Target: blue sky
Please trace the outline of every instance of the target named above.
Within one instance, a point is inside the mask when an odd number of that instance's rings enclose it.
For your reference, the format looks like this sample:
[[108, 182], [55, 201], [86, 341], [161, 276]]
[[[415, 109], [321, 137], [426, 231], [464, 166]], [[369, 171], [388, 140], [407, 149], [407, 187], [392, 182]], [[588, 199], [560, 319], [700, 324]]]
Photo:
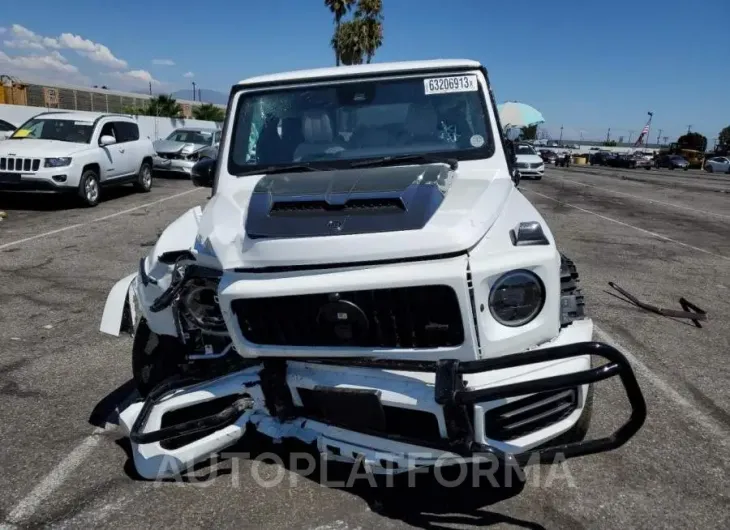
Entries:
[[[556, 139], [564, 125], [564, 138], [604, 139], [610, 126], [612, 138], [637, 136], [647, 118], [647, 111], [653, 111], [652, 142], [660, 128], [670, 140], [687, 131], [687, 126], [706, 135], [711, 142], [730, 120], [730, 0], [707, 0], [689, 3], [679, 0], [550, 1], [430, 0], [384, 0], [384, 44], [373, 61], [472, 57], [488, 67], [497, 101], [516, 100], [534, 105], [545, 115], [545, 127]], [[201, 87], [227, 92], [233, 83], [250, 75], [335, 64], [329, 44], [334, 22], [321, 0], [128, 0], [120, 2], [36, 0], [32, 3], [4, 2], [0, 14], [0, 72], [22, 77], [102, 85], [122, 89], [144, 89], [152, 79], [156, 90], [173, 90], [190, 87], [193, 80]]]

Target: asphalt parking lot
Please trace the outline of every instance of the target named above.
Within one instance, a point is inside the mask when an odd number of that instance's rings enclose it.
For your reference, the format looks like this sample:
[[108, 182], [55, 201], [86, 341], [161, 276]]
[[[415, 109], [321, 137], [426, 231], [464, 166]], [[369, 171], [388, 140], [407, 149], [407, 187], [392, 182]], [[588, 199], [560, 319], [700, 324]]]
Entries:
[[[114, 406], [130, 397], [130, 338], [103, 336], [98, 330], [104, 300], [113, 283], [131, 271], [168, 223], [190, 207], [204, 203], [207, 192], [181, 179], [156, 179], [151, 194], [116, 189], [113, 198], [92, 209], [77, 208], [53, 198], [0, 194], [0, 208], [9, 214], [0, 224], [0, 419], [1, 451], [0, 528], [148, 527], [353, 529], [360, 528], [467, 528], [492, 525], [499, 528], [730, 528], [730, 326], [730, 175], [711, 175], [696, 171], [620, 170], [574, 166], [567, 169], [549, 168], [542, 181], [523, 181], [519, 186], [548, 222], [562, 250], [578, 264], [588, 309], [597, 327], [596, 338], [619, 346], [633, 363], [650, 410], [643, 430], [623, 448], [609, 453], [571, 460], [561, 466], [539, 466], [521, 492], [509, 495], [483, 489], [444, 507], [434, 500], [440, 493], [420, 490], [401, 509], [394, 490], [350, 489], [323, 485], [272, 465], [237, 459], [216, 464], [216, 472], [191, 482], [148, 483], [135, 478], [114, 425]], [[709, 320], [699, 329], [690, 322], [659, 316], [630, 305], [608, 286], [609, 280], [652, 304], [679, 309], [678, 299], [682, 296], [708, 312]], [[624, 418], [628, 408], [617, 385], [607, 384], [597, 391], [591, 437], [604, 434]], [[281, 451], [280, 447], [254, 440], [257, 451]], [[275, 483], [270, 487], [259, 486], [253, 475]], [[274, 480], [281, 471], [286, 480]]]

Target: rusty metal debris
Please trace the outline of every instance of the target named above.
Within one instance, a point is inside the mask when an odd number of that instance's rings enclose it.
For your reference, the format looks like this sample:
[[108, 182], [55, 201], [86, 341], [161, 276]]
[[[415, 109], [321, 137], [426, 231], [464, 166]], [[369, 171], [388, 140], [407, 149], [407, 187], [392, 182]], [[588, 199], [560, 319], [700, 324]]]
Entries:
[[613, 282], [608, 282], [609, 286], [615, 289], [619, 292], [631, 302], [637, 306], [648, 311], [664, 316], [676, 318], [682, 318], [692, 320], [696, 327], [703, 328], [699, 321], [708, 321], [706, 312], [682, 297], [679, 300], [682, 310], [663, 308], [640, 301], [636, 297], [629, 293]]

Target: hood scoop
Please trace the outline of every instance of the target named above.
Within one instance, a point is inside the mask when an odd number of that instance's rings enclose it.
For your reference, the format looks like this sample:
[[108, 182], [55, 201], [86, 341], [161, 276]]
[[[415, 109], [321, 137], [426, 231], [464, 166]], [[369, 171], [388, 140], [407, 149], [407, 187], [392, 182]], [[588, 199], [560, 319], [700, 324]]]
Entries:
[[270, 175], [262, 178], [257, 184], [252, 194], [245, 223], [248, 238], [295, 238], [415, 230], [422, 229], [440, 207], [448, 190], [452, 173], [447, 165], [429, 165], [348, 169], [317, 172]]
[[401, 213], [407, 210], [401, 197], [381, 198], [351, 198], [344, 203], [334, 203], [323, 200], [279, 201], [274, 203], [271, 209], [271, 215], [319, 215], [329, 213], [355, 215], [360, 214], [383, 213]]

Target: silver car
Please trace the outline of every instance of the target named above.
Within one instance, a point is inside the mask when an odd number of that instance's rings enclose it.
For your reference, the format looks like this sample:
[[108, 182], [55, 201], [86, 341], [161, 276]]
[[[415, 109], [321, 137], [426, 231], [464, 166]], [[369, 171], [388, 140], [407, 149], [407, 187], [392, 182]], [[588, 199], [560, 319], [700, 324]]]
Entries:
[[719, 156], [715, 157], [709, 158], [705, 161], [704, 171], [711, 172], [730, 173], [730, 156]]
[[155, 171], [180, 172], [190, 175], [193, 165], [203, 158], [216, 158], [222, 130], [214, 128], [186, 127], [177, 129], [164, 139], [155, 141], [154, 146], [156, 153], [153, 165]]

